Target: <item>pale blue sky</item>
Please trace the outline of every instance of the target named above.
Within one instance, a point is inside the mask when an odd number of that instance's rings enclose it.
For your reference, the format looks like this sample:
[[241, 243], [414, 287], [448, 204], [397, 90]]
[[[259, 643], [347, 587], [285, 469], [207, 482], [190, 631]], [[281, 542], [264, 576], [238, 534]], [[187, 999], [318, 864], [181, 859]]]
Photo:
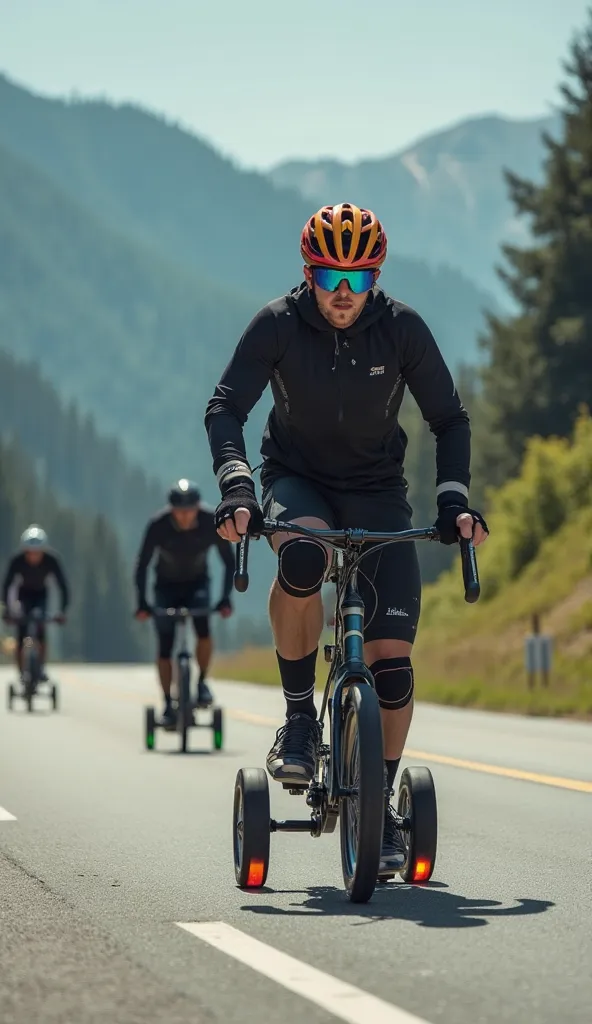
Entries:
[[376, 0], [217, 0], [0, 0], [0, 69], [38, 91], [51, 94], [80, 94], [138, 101], [183, 123], [247, 166], [265, 167], [286, 157], [336, 156], [347, 159], [393, 152], [422, 135], [467, 116], [492, 111], [515, 117], [541, 116], [556, 101], [560, 67], [573, 32], [584, 24], [589, 0]]

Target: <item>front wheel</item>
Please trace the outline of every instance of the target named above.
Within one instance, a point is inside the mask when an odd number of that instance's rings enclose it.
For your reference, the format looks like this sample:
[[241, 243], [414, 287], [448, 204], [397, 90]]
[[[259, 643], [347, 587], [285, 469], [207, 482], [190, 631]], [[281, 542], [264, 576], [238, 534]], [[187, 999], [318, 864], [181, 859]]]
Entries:
[[178, 666], [178, 700], [177, 727], [181, 737], [181, 749], [184, 754], [187, 750], [189, 727], [193, 722], [190, 693], [190, 669], [189, 660], [183, 657], [179, 659]]
[[261, 888], [265, 883], [268, 873], [270, 850], [270, 803], [268, 778], [264, 769], [239, 769], [235, 784], [233, 818], [233, 836], [235, 875], [237, 883], [241, 888]]
[[340, 798], [340, 828], [342, 869], [346, 889], [352, 902], [367, 902], [372, 896], [377, 881], [382, 841], [385, 808], [382, 728], [379, 704], [375, 691], [365, 683], [351, 685], [345, 698], [342, 714], [341, 785], [351, 791], [351, 795]]
[[401, 777], [398, 798], [398, 812], [403, 817], [409, 819], [410, 832], [405, 834], [407, 849], [406, 863], [399, 873], [404, 881], [411, 883], [425, 883], [431, 878], [435, 865], [437, 845], [437, 806], [435, 788], [431, 771], [426, 767], [411, 767], [405, 769]]
[[7, 709], [12, 711], [13, 706], [13, 702], [16, 695], [15, 689], [13, 684], [9, 684], [7, 691]]
[[51, 688], [51, 699], [53, 711], [57, 711], [59, 704], [59, 697], [57, 685], [54, 683]]

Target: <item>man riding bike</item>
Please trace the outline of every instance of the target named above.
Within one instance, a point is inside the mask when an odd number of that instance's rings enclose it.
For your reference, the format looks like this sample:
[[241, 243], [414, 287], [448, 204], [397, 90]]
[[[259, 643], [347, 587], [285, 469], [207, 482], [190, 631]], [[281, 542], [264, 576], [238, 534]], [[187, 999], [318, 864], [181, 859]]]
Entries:
[[[32, 524], [23, 533], [20, 539], [20, 550], [10, 561], [2, 584], [3, 621], [9, 625], [18, 618], [18, 640], [16, 652], [16, 661], [21, 679], [23, 671], [23, 644], [27, 627], [27, 618], [34, 609], [46, 610], [48, 594], [46, 585], [48, 578], [52, 577], [60, 590], [61, 604], [61, 614], [56, 618], [64, 623], [69, 600], [68, 585], [60, 562], [56, 554], [50, 550], [47, 534], [39, 525]], [[44, 627], [42, 622], [39, 627], [40, 661], [41, 661], [40, 680], [44, 682], [49, 681], [45, 669], [47, 654], [47, 641]], [[9, 594], [11, 587], [18, 582], [17, 607], [12, 615], [9, 606]]]
[[[230, 598], [233, 578], [234, 562], [231, 545], [216, 533], [213, 513], [200, 504], [200, 493], [197, 484], [182, 478], [171, 489], [168, 495], [169, 506], [149, 521], [136, 562], [135, 581], [137, 592], [137, 619], [147, 619], [153, 611], [146, 598], [147, 567], [158, 550], [154, 591], [154, 605], [161, 608], [180, 607], [210, 609], [210, 583], [206, 556], [210, 548], [215, 545], [223, 561], [225, 570], [222, 596], [215, 609], [224, 619], [232, 614]], [[171, 659], [175, 635], [175, 622], [161, 616], [154, 619], [159, 643], [157, 664], [159, 677], [165, 700], [162, 724], [173, 727], [175, 723], [175, 713], [171, 701], [172, 663]], [[209, 707], [213, 702], [213, 696], [206, 681], [213, 650], [208, 615], [200, 615], [193, 618], [197, 638], [196, 659], [200, 671], [196, 705]]]
[[[220, 536], [235, 543], [244, 532], [260, 532], [264, 515], [318, 528], [361, 528], [377, 531], [403, 531], [412, 525], [402, 467], [407, 438], [397, 422], [406, 384], [436, 438], [436, 526], [443, 544], [456, 543], [459, 533], [479, 544], [488, 536], [482, 515], [469, 507], [470, 425], [449, 371], [428, 326], [413, 309], [389, 297], [376, 284], [388, 248], [384, 228], [372, 212], [346, 203], [321, 209], [305, 224], [300, 241], [305, 280], [300, 286], [264, 307], [248, 326], [207, 407], [205, 421], [222, 498], [214, 516]], [[272, 778], [301, 786], [312, 778], [320, 735], [314, 701], [315, 663], [324, 619], [320, 593], [329, 559], [323, 544], [287, 533], [272, 537], [279, 565], [268, 603], [288, 715], [266, 760]], [[411, 654], [419, 617], [421, 582], [416, 552], [412, 543], [387, 547], [365, 559], [358, 583], [365, 605], [365, 659], [373, 674], [382, 714], [387, 793], [391, 792], [412, 717], [414, 683]], [[257, 501], [243, 438], [244, 422], [269, 382], [275, 399], [262, 443], [262, 508]], [[388, 800], [379, 875], [388, 876], [403, 867], [406, 848]]]

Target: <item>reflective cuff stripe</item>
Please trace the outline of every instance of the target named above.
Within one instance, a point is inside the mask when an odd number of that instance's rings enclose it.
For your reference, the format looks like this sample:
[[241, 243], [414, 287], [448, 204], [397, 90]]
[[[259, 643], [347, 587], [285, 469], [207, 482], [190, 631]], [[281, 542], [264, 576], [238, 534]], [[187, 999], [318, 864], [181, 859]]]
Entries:
[[438, 497], [445, 492], [450, 491], [455, 491], [461, 494], [468, 501], [469, 493], [468, 487], [459, 482], [453, 481], [445, 482], [437, 486], [436, 491], [436, 496]]
[[225, 485], [231, 480], [239, 477], [252, 479], [252, 475], [249, 465], [246, 463], [233, 461], [223, 464], [217, 472], [216, 476], [219, 486]]

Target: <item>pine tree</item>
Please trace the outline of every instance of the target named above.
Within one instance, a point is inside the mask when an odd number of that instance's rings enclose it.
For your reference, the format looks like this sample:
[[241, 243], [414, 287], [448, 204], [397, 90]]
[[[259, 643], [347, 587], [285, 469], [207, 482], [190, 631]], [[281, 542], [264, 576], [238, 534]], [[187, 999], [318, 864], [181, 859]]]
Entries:
[[569, 435], [581, 404], [592, 399], [592, 11], [587, 28], [572, 44], [570, 59], [565, 65], [567, 79], [562, 86], [561, 137], [555, 140], [546, 134], [545, 180], [540, 186], [507, 172], [506, 177], [517, 214], [530, 217], [533, 243], [529, 248], [503, 247], [508, 267], [500, 272], [520, 310], [516, 316], [504, 319], [490, 315], [488, 334], [483, 343], [490, 359], [484, 373], [484, 397], [490, 432], [481, 449], [481, 473], [494, 485], [517, 471], [527, 436]]

